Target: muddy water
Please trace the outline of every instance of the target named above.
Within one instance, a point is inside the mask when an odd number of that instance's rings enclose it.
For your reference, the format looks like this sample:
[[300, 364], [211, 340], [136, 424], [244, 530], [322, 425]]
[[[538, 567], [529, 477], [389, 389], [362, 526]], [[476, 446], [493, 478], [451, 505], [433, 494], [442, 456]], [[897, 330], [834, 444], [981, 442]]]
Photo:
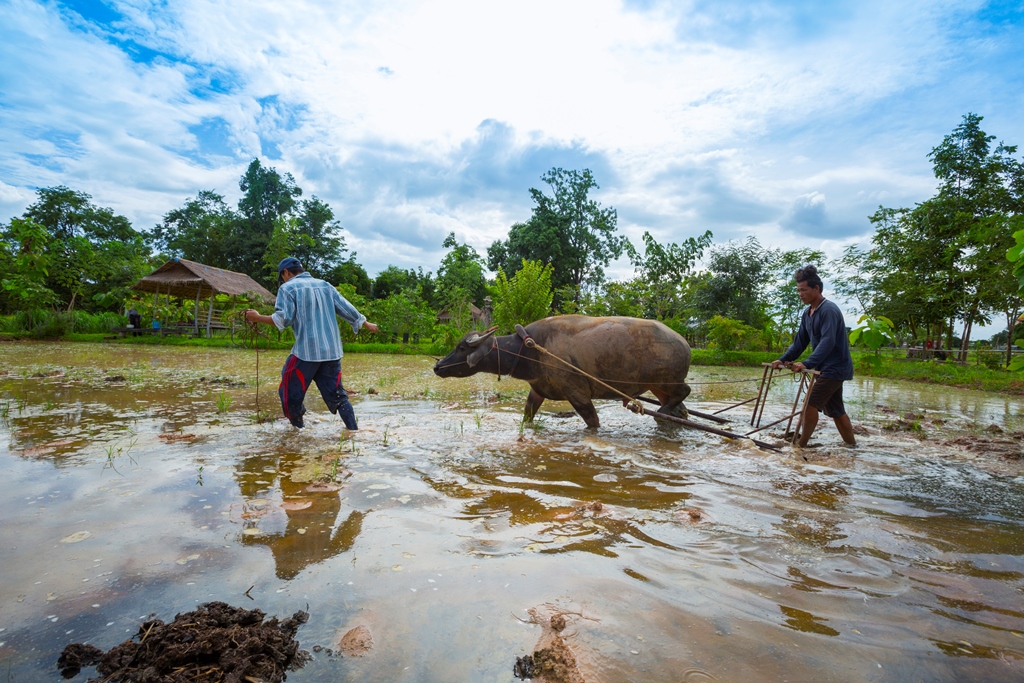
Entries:
[[[513, 681], [514, 658], [531, 652], [543, 631], [528, 610], [565, 613], [565, 636], [587, 681], [1024, 681], [1024, 468], [1019, 460], [1020, 398], [866, 379], [848, 383], [847, 402], [854, 423], [869, 430], [856, 450], [845, 449], [824, 419], [814, 449], [773, 453], [713, 436], [661, 427], [610, 402], [599, 407], [602, 429], [589, 433], [565, 404], [546, 404], [535, 427], [519, 424], [525, 385], [492, 377], [436, 380], [427, 358], [350, 355], [343, 369], [363, 429], [349, 440], [313, 391], [306, 429], [298, 432], [282, 420], [256, 424], [255, 356], [245, 351], [6, 343], [0, 347], [0, 491], [5, 502], [0, 530], [0, 674], [14, 681], [57, 680], [56, 658], [66, 643], [87, 641], [106, 650], [133, 634], [150, 613], [166, 620], [213, 599], [285, 617], [307, 606], [311, 617], [298, 636], [315, 659], [288, 681]], [[756, 369], [695, 368], [692, 407], [710, 411], [752, 395]], [[261, 354], [259, 407], [277, 414], [276, 378], [284, 353]], [[373, 647], [362, 657], [329, 655], [344, 634], [358, 625], [369, 630]], [[785, 414], [795, 386], [786, 380], [773, 389], [764, 423]], [[727, 412], [740, 429], [750, 416], [741, 408]]]

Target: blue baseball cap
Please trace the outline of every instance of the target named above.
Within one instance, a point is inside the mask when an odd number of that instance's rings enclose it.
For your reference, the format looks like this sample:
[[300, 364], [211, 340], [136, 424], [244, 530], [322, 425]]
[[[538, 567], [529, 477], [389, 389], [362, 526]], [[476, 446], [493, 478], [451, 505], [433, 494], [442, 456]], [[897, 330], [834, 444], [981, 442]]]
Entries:
[[298, 259], [292, 257], [288, 257], [279, 262], [278, 269], [278, 284], [282, 284], [282, 273], [285, 269], [293, 272], [296, 270], [301, 270], [302, 266]]

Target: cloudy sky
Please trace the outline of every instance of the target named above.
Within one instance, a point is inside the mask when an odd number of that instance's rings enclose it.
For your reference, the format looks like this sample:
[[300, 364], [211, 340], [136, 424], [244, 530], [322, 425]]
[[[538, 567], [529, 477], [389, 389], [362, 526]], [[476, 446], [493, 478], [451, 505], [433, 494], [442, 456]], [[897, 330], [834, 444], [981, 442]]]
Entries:
[[330, 203], [346, 230], [346, 238], [372, 276], [388, 264], [436, 270], [447, 232], [481, 250], [531, 213], [529, 191], [549, 168], [592, 169], [600, 186], [596, 199], [618, 210], [620, 229], [638, 244], [645, 229], [662, 241], [678, 241], [711, 229], [717, 242], [754, 234], [767, 246], [824, 248], [830, 254], [871, 234], [866, 217], [881, 205], [909, 206], [930, 196], [936, 186], [926, 154], [971, 111], [984, 116], [983, 128], [1006, 142], [1024, 144], [1024, 3], [863, 0], [843, 2], [728, 0], [588, 0], [309, 2], [302, 0], [65, 1], [0, 0], [0, 222], [22, 213], [40, 187], [65, 184], [128, 216], [143, 231], [202, 189], [214, 189], [236, 203], [239, 177], [253, 157], [294, 176], [300, 187]]

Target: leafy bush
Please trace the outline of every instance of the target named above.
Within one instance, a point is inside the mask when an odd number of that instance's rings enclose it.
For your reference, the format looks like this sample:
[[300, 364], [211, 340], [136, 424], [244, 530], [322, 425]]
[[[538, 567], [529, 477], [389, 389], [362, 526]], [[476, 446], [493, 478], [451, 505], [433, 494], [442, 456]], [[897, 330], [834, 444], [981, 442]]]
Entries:
[[982, 364], [986, 367], [994, 370], [1002, 368], [1005, 356], [1002, 352], [986, 351], [979, 351], [979, 358]]
[[543, 264], [539, 261], [530, 261], [523, 258], [521, 267], [510, 280], [500, 266], [495, 284], [496, 298], [494, 305], [494, 321], [501, 333], [511, 333], [517, 323], [525, 325], [549, 315], [553, 298], [553, 292], [551, 286], [552, 266]]
[[740, 321], [719, 316], [714, 316], [707, 324], [708, 330], [707, 335], [709, 348], [727, 351], [740, 350], [761, 351], [766, 350], [767, 345], [760, 331]]

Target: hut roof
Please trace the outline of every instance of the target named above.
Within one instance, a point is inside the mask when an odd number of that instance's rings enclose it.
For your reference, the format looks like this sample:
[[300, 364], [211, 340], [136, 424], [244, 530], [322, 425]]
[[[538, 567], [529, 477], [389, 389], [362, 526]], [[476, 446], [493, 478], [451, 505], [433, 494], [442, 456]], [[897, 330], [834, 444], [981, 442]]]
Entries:
[[[469, 304], [472, 318], [475, 322], [483, 318], [483, 311], [472, 303]], [[451, 319], [451, 311], [447, 308], [443, 308], [437, 315], [437, 321], [447, 321]]]
[[134, 284], [132, 288], [140, 291], [172, 295], [188, 299], [207, 298], [214, 294], [243, 295], [249, 293], [254, 294], [268, 303], [274, 303], [276, 296], [247, 275], [206, 265], [180, 258], [174, 258]]

